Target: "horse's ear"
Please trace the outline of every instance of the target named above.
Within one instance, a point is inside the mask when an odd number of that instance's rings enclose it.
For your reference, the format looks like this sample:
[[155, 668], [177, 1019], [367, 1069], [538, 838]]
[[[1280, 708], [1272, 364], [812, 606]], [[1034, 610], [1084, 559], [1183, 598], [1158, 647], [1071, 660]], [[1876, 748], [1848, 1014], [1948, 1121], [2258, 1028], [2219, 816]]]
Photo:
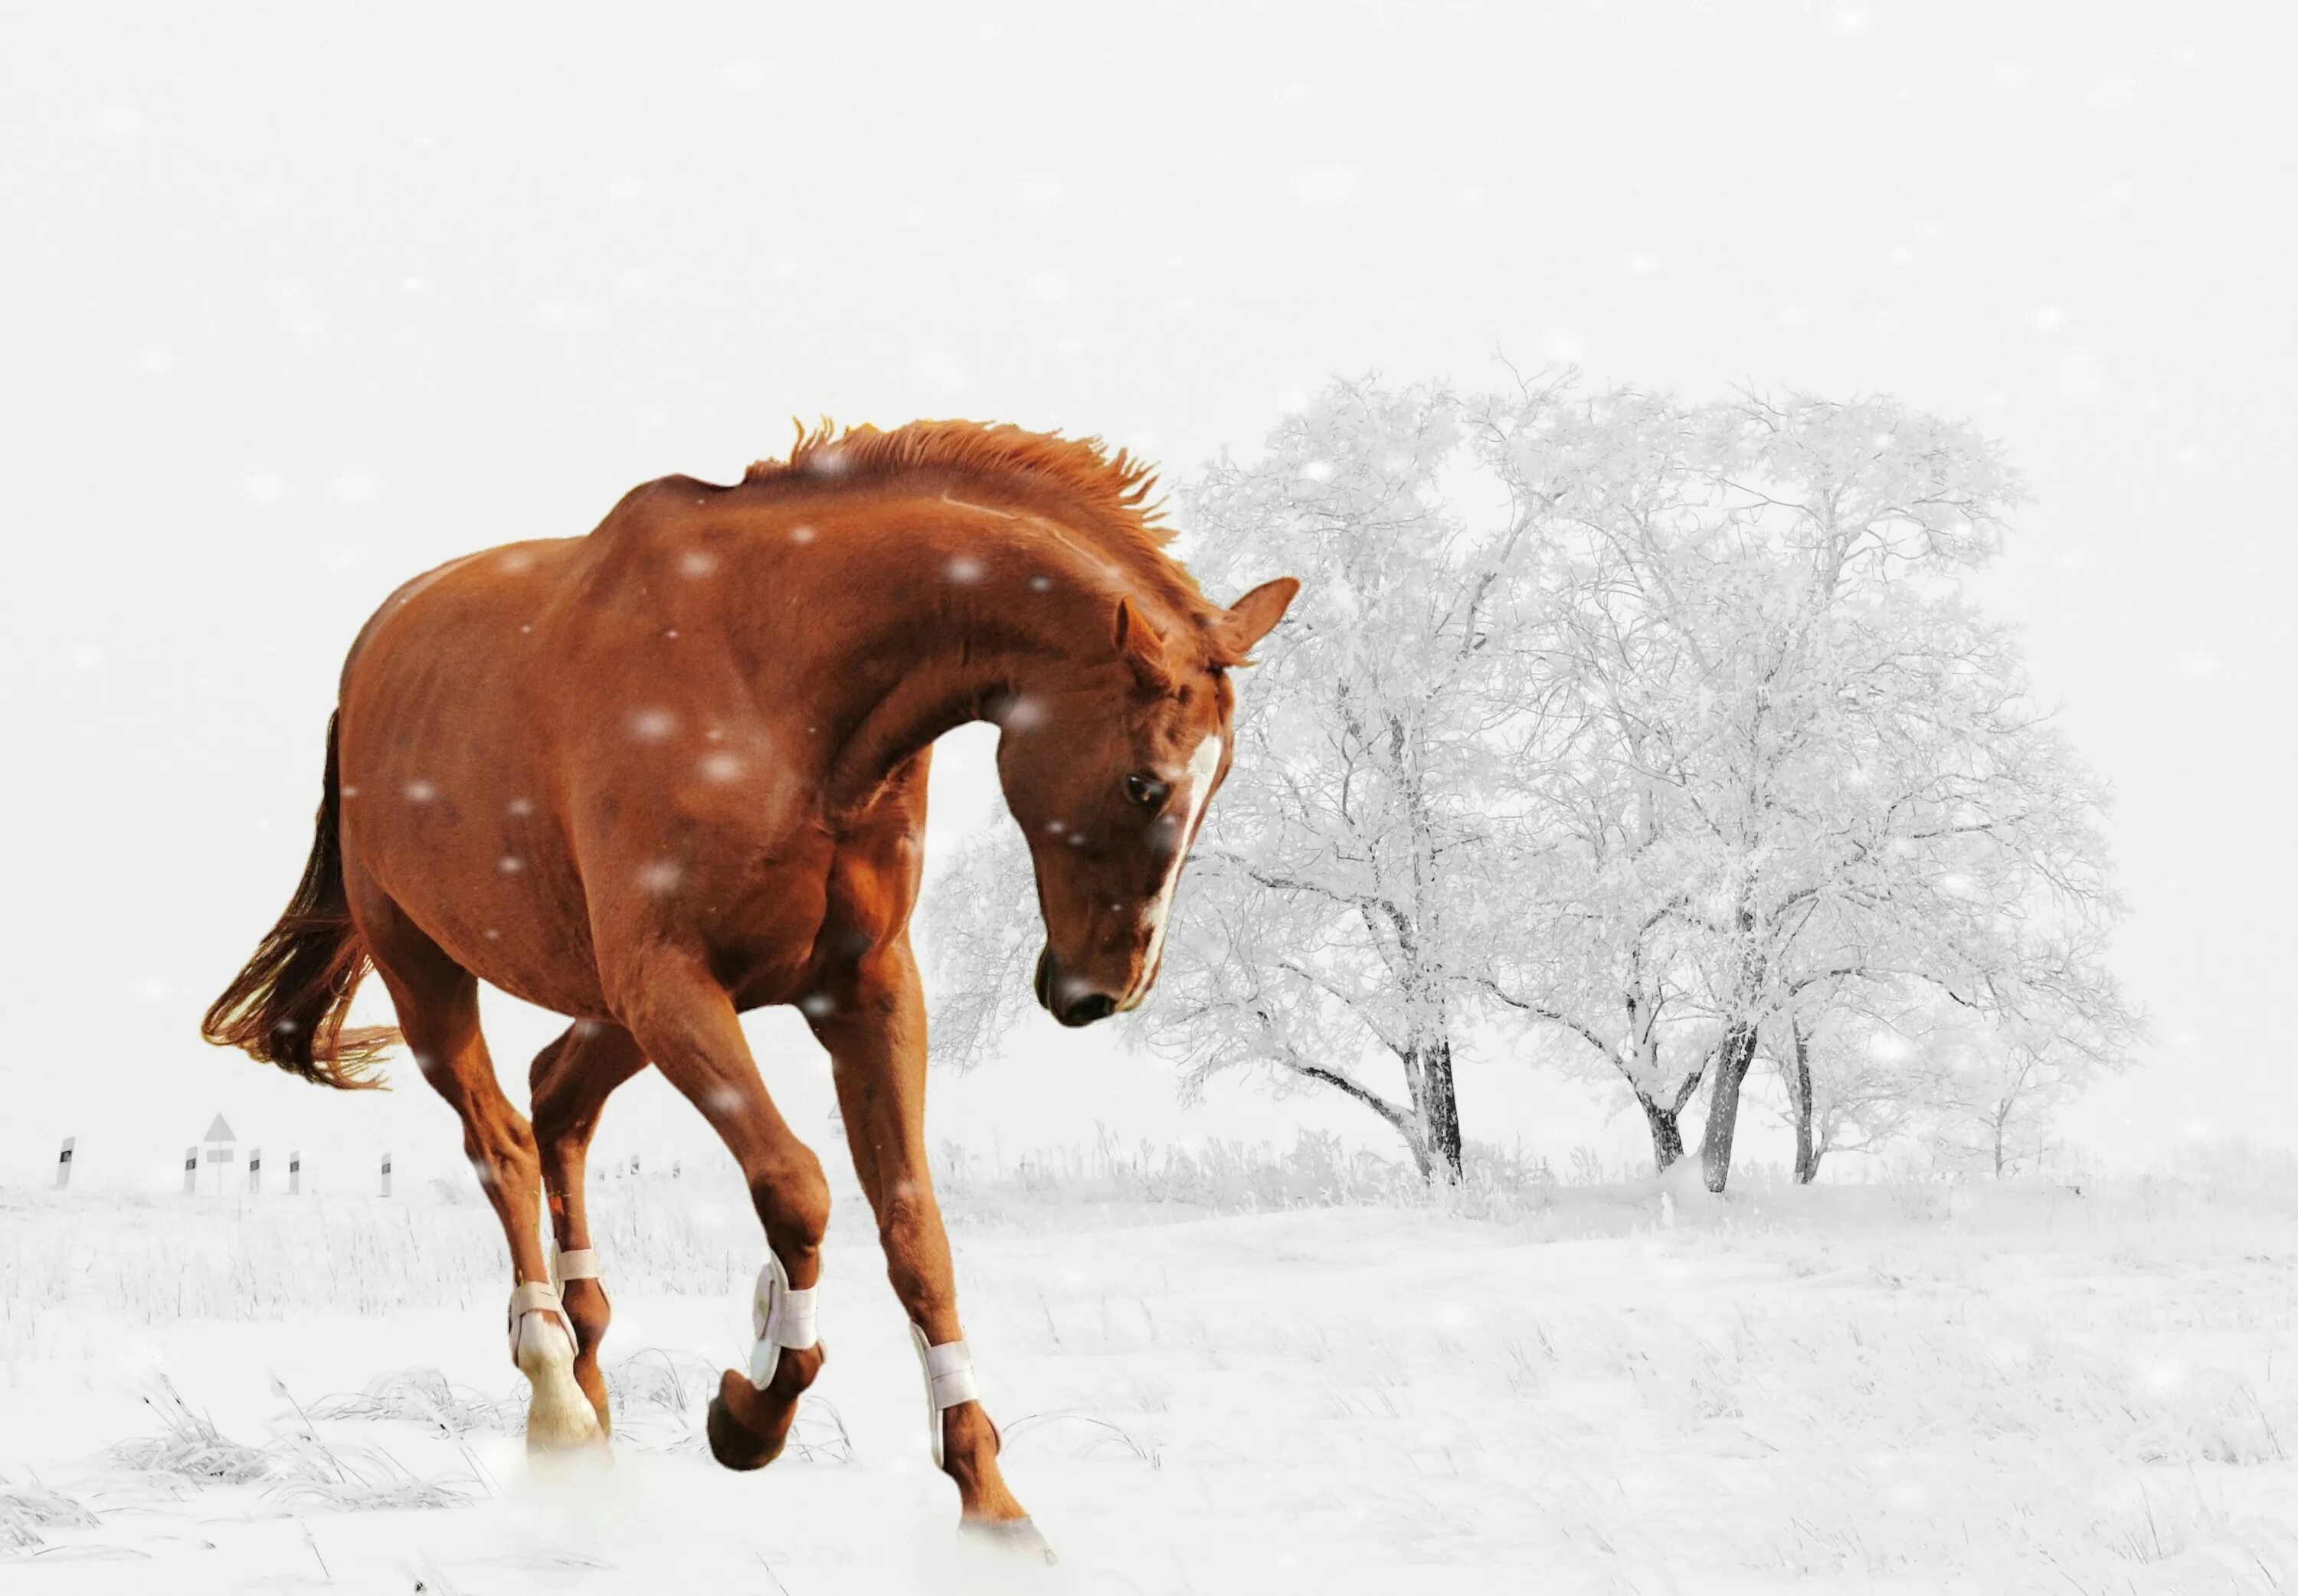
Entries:
[[1129, 599], [1120, 598], [1116, 611], [1114, 633], [1117, 649], [1144, 689], [1161, 693], [1169, 690], [1174, 683], [1163, 639], [1130, 603]]
[[1242, 664], [1252, 649], [1276, 627], [1299, 591], [1301, 583], [1292, 577], [1281, 577], [1260, 585], [1239, 599], [1215, 624], [1214, 631], [1222, 650], [1235, 661]]

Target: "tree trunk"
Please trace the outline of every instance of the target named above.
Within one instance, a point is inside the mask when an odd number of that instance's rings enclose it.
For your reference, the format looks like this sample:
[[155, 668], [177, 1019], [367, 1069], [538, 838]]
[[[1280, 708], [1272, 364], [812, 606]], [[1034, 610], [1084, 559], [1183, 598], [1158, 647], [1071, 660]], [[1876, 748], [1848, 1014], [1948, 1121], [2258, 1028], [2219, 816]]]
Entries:
[[[1302, 1057], [1290, 1048], [1282, 1048], [1270, 1061], [1302, 1078], [1333, 1088], [1370, 1108], [1403, 1139], [1423, 1179], [1433, 1178], [1430, 1126], [1423, 1072], [1409, 1052], [1403, 1058], [1410, 1096], [1407, 1104], [1393, 1104], [1339, 1071]], [[1459, 1161], [1458, 1109], [1452, 1105], [1449, 1046], [1443, 1058], [1442, 1084], [1451, 1136], [1451, 1166], [1457, 1170]], [[1265, 1027], [1269, 1020], [1265, 1012], [1255, 1011]]]
[[1723, 1193], [1728, 1182], [1741, 1087], [1754, 1055], [1758, 1033], [1753, 1023], [1734, 1021], [1719, 1045], [1711, 1075], [1709, 1114], [1702, 1153], [1704, 1182], [1711, 1193]]
[[1434, 1178], [1434, 1170], [1425, 1138], [1400, 1127], [1400, 1131], [1414, 1161], [1417, 1171], [1425, 1182]]
[[1462, 1145], [1449, 1036], [1448, 1004], [1439, 972], [1428, 963], [1426, 949], [1442, 947], [1435, 884], [1442, 875], [1434, 852], [1434, 819], [1426, 784], [1426, 751], [1419, 735], [1393, 710], [1387, 715], [1389, 753], [1405, 804], [1409, 824], [1412, 881], [1409, 914], [1398, 916], [1396, 929], [1401, 953], [1409, 962], [1403, 986], [1412, 1016], [1412, 1038], [1405, 1066], [1414, 1109], [1428, 1154], [1448, 1182], [1458, 1183], [1462, 1178]]
[[1420, 1053], [1420, 1067], [1412, 1079], [1415, 1112], [1421, 1126], [1424, 1152], [1419, 1153], [1420, 1173], [1432, 1179], [1440, 1173], [1446, 1181], [1456, 1184], [1463, 1178], [1463, 1149], [1450, 1040], [1440, 1039]]
[[1654, 1033], [1652, 1011], [1642, 1002], [1640, 988], [1632, 988], [1624, 1000], [1635, 1068], [1622, 1070], [1646, 1119], [1653, 1146], [1656, 1174], [1663, 1173], [1684, 1155], [1680, 1121], [1682, 1111], [1696, 1090], [1701, 1075], [1697, 1072], [1676, 1087], [1673, 1103], [1666, 1105], [1649, 1095], [1644, 1083], [1659, 1080], [1658, 1040]]
[[1811, 1184], [1815, 1178], [1820, 1154], [1814, 1147], [1813, 1128], [1814, 1103], [1813, 1085], [1808, 1056], [1808, 1038], [1798, 1020], [1790, 1020], [1793, 1053], [1790, 1068], [1790, 1089], [1794, 1100], [1796, 1139], [1795, 1178], [1798, 1184]]
[[1639, 1106], [1642, 1109], [1652, 1140], [1656, 1173], [1663, 1173], [1682, 1158], [1684, 1151], [1680, 1125], [1680, 1110], [1666, 1108], [1638, 1090], [1635, 1094]]

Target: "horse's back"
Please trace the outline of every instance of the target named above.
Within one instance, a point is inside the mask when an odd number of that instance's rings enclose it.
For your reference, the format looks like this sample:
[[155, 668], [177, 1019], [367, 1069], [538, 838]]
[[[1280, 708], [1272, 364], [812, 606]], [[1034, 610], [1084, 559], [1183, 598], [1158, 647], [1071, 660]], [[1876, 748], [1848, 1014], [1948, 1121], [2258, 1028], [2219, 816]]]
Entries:
[[[591, 532], [580, 536], [513, 542], [456, 557], [408, 580], [388, 596], [363, 625], [346, 657], [340, 687], [346, 702], [360, 695], [363, 676], [401, 686], [401, 678], [452, 673], [475, 688], [482, 682], [513, 683], [521, 674], [552, 674], [564, 661], [562, 656], [602, 621], [610, 633], [626, 566], [664, 542], [695, 508], [723, 490], [682, 475], [647, 482], [628, 491]], [[484, 711], [480, 694], [466, 694], [465, 709]]]

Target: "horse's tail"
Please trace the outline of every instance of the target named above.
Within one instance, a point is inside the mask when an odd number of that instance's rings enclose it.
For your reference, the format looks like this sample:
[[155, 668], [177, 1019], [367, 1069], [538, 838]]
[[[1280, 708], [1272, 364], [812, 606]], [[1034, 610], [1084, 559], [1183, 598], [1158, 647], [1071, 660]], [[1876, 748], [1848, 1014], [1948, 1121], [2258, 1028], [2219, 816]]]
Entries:
[[236, 1048], [313, 1081], [345, 1089], [379, 1087], [372, 1069], [401, 1037], [393, 1027], [343, 1028], [352, 995], [373, 962], [351, 918], [342, 869], [336, 717], [329, 720], [322, 803], [318, 812], [314, 841], [301, 882], [285, 912], [245, 966], [205, 1013], [202, 1033], [210, 1043]]

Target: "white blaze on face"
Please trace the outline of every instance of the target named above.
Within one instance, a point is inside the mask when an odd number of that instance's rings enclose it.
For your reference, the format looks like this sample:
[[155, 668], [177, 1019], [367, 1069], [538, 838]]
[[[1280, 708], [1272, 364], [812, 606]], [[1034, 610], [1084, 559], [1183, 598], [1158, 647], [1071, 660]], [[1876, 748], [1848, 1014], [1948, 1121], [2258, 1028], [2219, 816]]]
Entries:
[[1131, 990], [1119, 1006], [1121, 1012], [1136, 1007], [1145, 995], [1157, 967], [1172, 898], [1211, 790], [1224, 745], [1218, 735], [1206, 737], [1192, 754], [1180, 781], [1183, 816], [1179, 841], [1159, 889], [1144, 915], [1150, 937], [1140, 970]]

